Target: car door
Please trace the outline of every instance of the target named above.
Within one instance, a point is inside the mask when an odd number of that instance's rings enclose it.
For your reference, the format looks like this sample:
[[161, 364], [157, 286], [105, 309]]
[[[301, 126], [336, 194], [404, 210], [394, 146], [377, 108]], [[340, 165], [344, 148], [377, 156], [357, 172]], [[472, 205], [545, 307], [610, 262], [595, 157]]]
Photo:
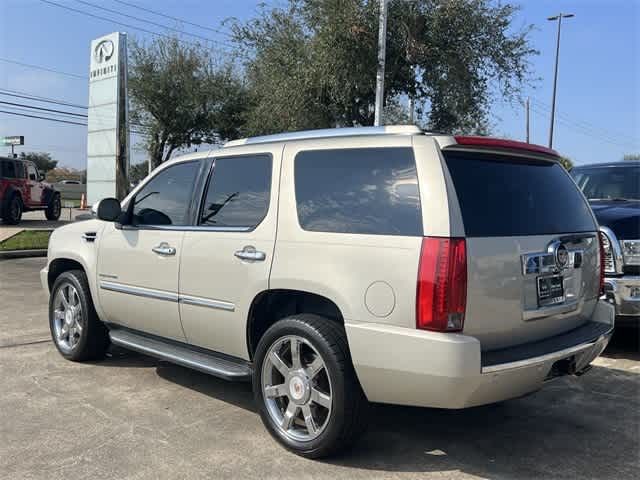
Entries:
[[27, 186], [29, 193], [29, 197], [28, 204], [31, 206], [39, 206], [43, 204], [42, 198], [43, 196], [43, 186], [38, 177], [38, 172], [34, 164], [30, 163], [26, 163], [27, 171]]
[[152, 176], [128, 202], [133, 202], [131, 224], [122, 226], [112, 223], [107, 225], [100, 240], [97, 271], [101, 306], [109, 322], [147, 333], [185, 342], [178, 311], [178, 273], [183, 247], [184, 228], [193, 223], [193, 195], [203, 161], [197, 160], [176, 163], [162, 169]]
[[249, 149], [251, 153], [231, 155], [220, 154], [215, 157], [201, 204], [197, 227], [185, 233], [180, 270], [180, 315], [188, 342], [194, 345], [241, 358], [248, 358], [246, 338], [246, 322], [252, 301], [258, 293], [268, 289], [268, 282], [275, 240], [277, 213], [277, 189], [280, 165], [281, 148], [265, 149], [263, 145], [261, 150]]

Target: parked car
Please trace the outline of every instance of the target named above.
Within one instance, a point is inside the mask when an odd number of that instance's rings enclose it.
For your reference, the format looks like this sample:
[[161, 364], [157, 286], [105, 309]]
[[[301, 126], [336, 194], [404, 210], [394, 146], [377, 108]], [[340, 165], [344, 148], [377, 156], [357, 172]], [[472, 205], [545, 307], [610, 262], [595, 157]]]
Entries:
[[40, 173], [33, 162], [19, 159], [0, 157], [0, 215], [5, 224], [15, 225], [19, 223], [24, 211], [44, 210], [47, 220], [58, 220], [61, 213], [61, 205], [60, 194], [52, 186], [44, 181], [44, 175]]
[[82, 183], [81, 181], [77, 180], [59, 180], [57, 183], [64, 185], [81, 185]]
[[640, 321], [640, 161], [626, 161], [602, 164], [574, 168], [570, 173], [587, 198], [597, 218], [604, 239], [605, 259], [605, 292], [608, 299], [616, 307], [616, 320], [618, 324], [638, 325]]
[[583, 373], [606, 346], [613, 330], [614, 308], [599, 298], [603, 278], [597, 226], [592, 211], [552, 149], [522, 143], [485, 138], [425, 134], [414, 126], [305, 131], [232, 141], [219, 150], [187, 155], [161, 165], [122, 201], [103, 199], [96, 208], [97, 218], [56, 229], [51, 238], [47, 265], [41, 272], [42, 285], [50, 294], [49, 318], [53, 341], [64, 358], [78, 361], [103, 357], [109, 342], [230, 380], [252, 381], [256, 403], [267, 430], [288, 449], [308, 457], [326, 456], [351, 444], [366, 424], [366, 401], [455, 409], [493, 403], [531, 393], [556, 376]]

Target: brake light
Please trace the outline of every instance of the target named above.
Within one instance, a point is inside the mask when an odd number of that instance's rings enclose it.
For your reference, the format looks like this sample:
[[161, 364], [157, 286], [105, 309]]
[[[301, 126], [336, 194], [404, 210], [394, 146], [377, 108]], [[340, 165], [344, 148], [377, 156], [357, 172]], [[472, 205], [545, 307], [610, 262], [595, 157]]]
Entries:
[[600, 267], [599, 278], [599, 294], [600, 296], [604, 295], [605, 266], [605, 250], [604, 245], [607, 240], [603, 232], [599, 232], [598, 242], [599, 246], [599, 263]]
[[466, 307], [467, 274], [466, 261], [466, 244], [464, 239], [458, 238], [425, 237], [422, 242], [421, 254], [418, 273], [416, 304], [416, 327], [420, 329], [444, 332], [462, 331]]
[[516, 150], [523, 150], [536, 153], [544, 154], [556, 157], [560, 156], [555, 150], [540, 145], [527, 143], [511, 140], [502, 139], [490, 137], [476, 136], [454, 136], [455, 139], [458, 145], [493, 148]]

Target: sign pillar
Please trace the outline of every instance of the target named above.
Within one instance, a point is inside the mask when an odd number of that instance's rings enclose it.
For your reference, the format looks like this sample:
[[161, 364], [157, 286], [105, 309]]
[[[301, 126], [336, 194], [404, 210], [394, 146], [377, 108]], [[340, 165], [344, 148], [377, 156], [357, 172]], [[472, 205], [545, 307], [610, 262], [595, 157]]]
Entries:
[[129, 191], [128, 174], [130, 157], [129, 148], [128, 106], [127, 93], [127, 61], [126, 34], [117, 32], [91, 41], [91, 53], [89, 83], [87, 161], [87, 200], [90, 206], [107, 197], [124, 198]]

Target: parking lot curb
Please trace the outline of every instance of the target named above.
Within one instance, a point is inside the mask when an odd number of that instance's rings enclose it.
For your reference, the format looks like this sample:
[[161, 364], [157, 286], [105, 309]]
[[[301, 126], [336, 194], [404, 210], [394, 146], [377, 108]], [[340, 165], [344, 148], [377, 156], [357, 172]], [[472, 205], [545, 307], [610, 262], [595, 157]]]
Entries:
[[36, 257], [47, 257], [47, 249], [37, 249], [35, 250], [14, 250], [0, 251], [0, 260], [9, 259], [19, 258]]

